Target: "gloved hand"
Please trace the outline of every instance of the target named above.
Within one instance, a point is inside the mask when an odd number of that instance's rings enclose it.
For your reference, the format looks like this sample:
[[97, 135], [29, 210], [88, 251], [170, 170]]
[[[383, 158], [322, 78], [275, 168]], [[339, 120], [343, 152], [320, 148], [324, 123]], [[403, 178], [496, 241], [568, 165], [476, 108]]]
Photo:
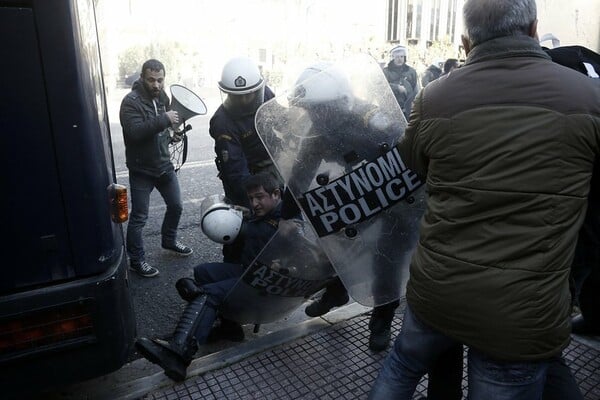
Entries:
[[381, 112], [375, 112], [368, 121], [368, 125], [370, 129], [379, 131], [383, 131], [389, 128], [391, 124], [390, 118]]
[[251, 212], [250, 209], [246, 208], [247, 207], [237, 205], [233, 205], [232, 208], [234, 209], [242, 212], [243, 217], [247, 218], [251, 216]]
[[171, 137], [171, 141], [172, 143], [176, 143], [180, 142], [183, 138], [184, 133], [182, 132], [174, 132], [173, 136]]
[[394, 84], [395, 88], [396, 91], [403, 94], [406, 94], [407, 92], [406, 88], [403, 85], [399, 84]]

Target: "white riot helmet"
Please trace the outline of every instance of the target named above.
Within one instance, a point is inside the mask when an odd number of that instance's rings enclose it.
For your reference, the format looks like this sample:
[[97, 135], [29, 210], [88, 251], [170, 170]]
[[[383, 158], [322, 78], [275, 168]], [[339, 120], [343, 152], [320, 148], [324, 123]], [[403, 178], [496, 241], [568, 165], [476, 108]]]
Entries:
[[242, 116], [254, 114], [258, 108], [264, 101], [265, 82], [258, 66], [253, 60], [245, 57], [235, 57], [228, 61], [223, 68], [221, 78], [218, 85], [222, 93], [222, 102], [226, 110], [235, 116]]
[[404, 61], [405, 63], [408, 59], [408, 50], [405, 46], [399, 45], [397, 46], [396, 46], [390, 50], [390, 57], [392, 60], [399, 56], [403, 56], [404, 57]]
[[203, 201], [201, 207], [201, 228], [203, 232], [208, 238], [217, 243], [226, 244], [232, 243], [237, 237], [242, 227], [243, 217], [242, 211], [235, 209], [232, 205], [222, 202], [222, 198], [216, 196], [212, 196]]
[[290, 104], [307, 109], [324, 108], [322, 107], [335, 108], [331, 111], [343, 112], [347, 112], [352, 109], [354, 97], [348, 80], [345, 73], [331, 63], [327, 62], [319, 62], [308, 67], [301, 73], [296, 82], [296, 85], [289, 97]]

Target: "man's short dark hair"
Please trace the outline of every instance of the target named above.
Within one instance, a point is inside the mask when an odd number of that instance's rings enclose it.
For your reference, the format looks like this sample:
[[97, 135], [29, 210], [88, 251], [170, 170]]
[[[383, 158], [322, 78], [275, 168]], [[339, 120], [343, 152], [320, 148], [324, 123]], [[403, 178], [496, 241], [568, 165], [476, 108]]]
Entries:
[[458, 67], [458, 60], [456, 59], [450, 58], [446, 60], [443, 67], [443, 72], [446, 73], [450, 72], [452, 68], [454, 68]]
[[272, 194], [276, 190], [280, 190], [280, 188], [276, 178], [270, 173], [263, 173], [265, 172], [251, 175], [244, 181], [244, 187], [247, 192], [254, 189], [262, 187], [267, 193]]
[[164, 71], [166, 73], [164, 65], [159, 61], [155, 59], [149, 59], [143, 63], [141, 74], [143, 76], [146, 70], [149, 70], [157, 72]]

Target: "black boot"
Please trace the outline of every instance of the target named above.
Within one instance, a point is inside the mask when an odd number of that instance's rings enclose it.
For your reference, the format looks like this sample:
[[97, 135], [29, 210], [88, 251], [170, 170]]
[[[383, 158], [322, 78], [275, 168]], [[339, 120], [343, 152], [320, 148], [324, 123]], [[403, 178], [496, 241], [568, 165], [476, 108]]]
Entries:
[[331, 310], [332, 308], [341, 306], [345, 304], [350, 300], [346, 289], [340, 279], [336, 278], [333, 282], [327, 285], [325, 292], [320, 299], [315, 301], [306, 307], [305, 310], [306, 315], [310, 317], [317, 317], [325, 314]]
[[201, 287], [197, 285], [196, 281], [190, 278], [180, 278], [175, 285], [179, 295], [183, 299], [190, 302], [196, 298], [200, 295], [204, 293]]
[[185, 380], [187, 368], [191, 362], [193, 356], [197, 349], [197, 344], [194, 336], [196, 329], [202, 318], [203, 314], [210, 307], [206, 305], [207, 295], [202, 295], [189, 303], [186, 307], [176, 327], [172, 338], [168, 341], [158, 339], [152, 340], [145, 338], [139, 338], [136, 342], [136, 348], [140, 354], [151, 362], [159, 365], [165, 372], [168, 377], [176, 381], [181, 381]]
[[384, 350], [388, 347], [391, 337], [391, 325], [394, 316], [395, 310], [399, 305], [399, 301], [394, 301], [394, 302], [375, 307], [372, 313], [369, 324], [370, 333], [369, 344], [369, 348], [374, 351], [380, 351]]

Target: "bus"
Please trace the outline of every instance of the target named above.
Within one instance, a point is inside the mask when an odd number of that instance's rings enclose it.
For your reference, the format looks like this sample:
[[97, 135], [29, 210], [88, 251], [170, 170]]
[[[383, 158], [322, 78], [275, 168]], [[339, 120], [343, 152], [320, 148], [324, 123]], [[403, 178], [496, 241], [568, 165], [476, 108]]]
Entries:
[[0, 127], [2, 178], [2, 260], [0, 264], [0, 388], [2, 397], [44, 391], [109, 373], [126, 363], [132, 351], [136, 331], [133, 303], [128, 288], [127, 264], [122, 223], [127, 220], [127, 191], [116, 179], [95, 16], [95, 0], [0, 0], [0, 66], [1, 80]]

